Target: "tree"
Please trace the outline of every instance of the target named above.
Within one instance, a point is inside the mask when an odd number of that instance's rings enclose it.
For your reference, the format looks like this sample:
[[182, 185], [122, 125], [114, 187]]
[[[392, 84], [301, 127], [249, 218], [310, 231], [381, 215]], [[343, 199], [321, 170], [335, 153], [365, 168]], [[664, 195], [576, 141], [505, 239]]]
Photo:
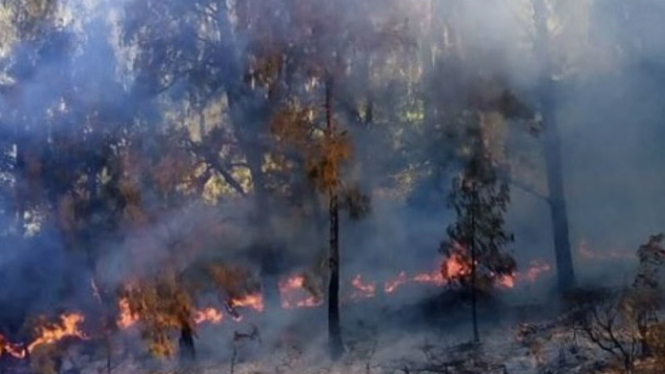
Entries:
[[180, 331], [179, 345], [181, 358], [185, 360], [191, 360], [195, 358], [194, 335], [192, 316], [192, 301], [188, 293], [183, 287], [182, 278], [172, 273], [157, 276], [153, 279], [146, 279], [121, 291], [121, 296], [127, 301], [131, 313], [140, 317], [141, 321], [141, 336], [147, 344], [149, 351], [157, 357], [171, 357], [176, 353], [169, 336], [172, 331]]
[[548, 188], [548, 201], [550, 209], [555, 249], [558, 285], [560, 291], [567, 291], [575, 285], [575, 278], [569, 234], [569, 227], [564, 185], [560, 135], [555, 113], [556, 101], [555, 84], [553, 80], [553, 69], [550, 54], [550, 35], [548, 29], [548, 11], [544, 0], [533, 0], [534, 20], [536, 33], [534, 42], [536, 57], [541, 69], [538, 87], [538, 99], [544, 123], [544, 150], [546, 165]]
[[630, 297], [627, 292], [623, 291], [618, 293], [611, 292], [600, 300], [596, 301], [583, 300], [584, 312], [576, 327], [582, 331], [585, 337], [602, 350], [610, 355], [619, 362], [627, 374], [633, 373], [635, 362], [639, 355], [640, 335], [636, 320], [629, 310]]
[[449, 206], [454, 209], [457, 219], [447, 230], [450, 241], [442, 243], [441, 249], [448, 257], [459, 256], [470, 266], [470, 273], [462, 273], [460, 280], [469, 290], [471, 294], [473, 337], [475, 342], [479, 341], [477, 310], [477, 299], [479, 272], [485, 289], [502, 276], [512, 276], [516, 266], [515, 261], [508, 255], [502, 253], [503, 248], [513, 240], [513, 236], [505, 230], [504, 214], [509, 202], [509, 190], [507, 184], [498, 181], [493, 161], [490, 153], [485, 146], [486, 141], [483, 136], [479, 123], [474, 121], [468, 128], [467, 158], [461, 175], [454, 180], [449, 199]]

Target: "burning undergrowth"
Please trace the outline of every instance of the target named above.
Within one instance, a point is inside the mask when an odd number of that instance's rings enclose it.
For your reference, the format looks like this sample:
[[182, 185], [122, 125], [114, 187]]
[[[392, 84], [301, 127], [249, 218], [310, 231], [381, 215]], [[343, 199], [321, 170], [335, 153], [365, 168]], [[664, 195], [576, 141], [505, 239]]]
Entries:
[[[108, 331], [113, 335], [138, 336], [150, 352], [159, 356], [171, 357], [180, 349], [176, 345], [178, 336], [188, 330], [193, 338], [219, 340], [217, 334], [209, 335], [217, 329], [225, 335], [265, 325], [293, 326], [294, 319], [308, 325], [322, 316], [325, 303], [323, 286], [326, 280], [311, 271], [296, 272], [278, 278], [279, 305], [266, 305], [260, 277], [250, 267], [209, 265], [204, 270], [206, 282], [202, 282], [201, 274], [163, 274], [146, 280], [129, 283], [122, 287], [115, 296], [106, 294], [91, 281], [93, 298], [110, 300], [114, 304], [105, 313], [109, 315], [111, 325], [104, 327], [86, 322], [99, 319], [98, 312], [85, 312], [73, 310], [51, 318], [43, 317], [25, 324], [31, 328], [28, 339], [11, 339], [12, 335], [3, 334], [1, 338], [1, 356], [3, 360], [26, 360], [38, 347], [57, 346], [62, 342], [96, 345], [102, 344]], [[456, 245], [429, 271], [400, 271], [392, 276], [377, 278], [361, 273], [343, 279], [341, 303], [344, 309], [360, 311], [359, 322], [365, 313], [376, 313], [382, 319], [405, 323], [439, 320], [439, 316], [448, 314], [453, 325], [465, 315], [459, 307], [470, 301], [464, 290], [470, 271], [470, 257], [463, 246]], [[508, 295], [533, 286], [551, 275], [552, 266], [542, 260], [533, 260], [523, 269], [513, 271], [510, 275], [494, 276], [492, 271], [479, 267], [479, 278], [487, 280], [478, 287], [492, 295], [488, 286]], [[402, 304], [411, 295], [420, 295], [401, 309], [394, 309], [397, 320], [386, 314], [385, 305], [395, 299], [396, 305]], [[499, 304], [490, 304], [480, 309], [485, 321], [496, 320], [496, 314], [488, 309], [505, 308]], [[406, 322], [403, 311], [414, 307], [421, 310]], [[280, 329], [273, 341], [280, 345], [286, 331]], [[202, 354], [205, 358], [206, 348], [201, 348]], [[135, 341], [129, 344], [138, 349]], [[306, 336], [301, 330], [297, 335]], [[314, 335], [324, 334], [321, 330]]]
[[[209, 271], [219, 287], [214, 305], [201, 305], [189, 297], [191, 293], [184, 289], [181, 282], [174, 276], [159, 276], [150, 281], [138, 282], [123, 287], [117, 298], [114, 326], [121, 331], [139, 327], [150, 348], [158, 355], [171, 356], [175, 348], [170, 344], [164, 344], [171, 339], [167, 331], [176, 331], [187, 325], [194, 329], [207, 325], [236, 324], [244, 320], [267, 312], [264, 298], [255, 276], [245, 269], [236, 268], [228, 269], [214, 267]], [[464, 256], [459, 249], [429, 272], [411, 273], [403, 271], [382, 282], [375, 281], [370, 277], [357, 274], [343, 283], [342, 305], [353, 304], [367, 299], [397, 297], [402, 289], [409, 293], [415, 287], [430, 287], [430, 292], [453, 288], [469, 273], [468, 256]], [[85, 316], [79, 312], [68, 312], [60, 316], [53, 322], [43, 319], [31, 322], [34, 327], [33, 339], [22, 343], [13, 342], [6, 337], [2, 337], [2, 355], [19, 359], [24, 358], [39, 345], [55, 344], [63, 338], [89, 339], [91, 335], [84, 327]], [[306, 272], [296, 274], [279, 279], [280, 306], [283, 310], [317, 308], [324, 304], [323, 292]], [[535, 262], [532, 267], [511, 277], [503, 277], [496, 280], [498, 288], [507, 289], [519, 286], [521, 282], [535, 282], [541, 271], [549, 269]]]

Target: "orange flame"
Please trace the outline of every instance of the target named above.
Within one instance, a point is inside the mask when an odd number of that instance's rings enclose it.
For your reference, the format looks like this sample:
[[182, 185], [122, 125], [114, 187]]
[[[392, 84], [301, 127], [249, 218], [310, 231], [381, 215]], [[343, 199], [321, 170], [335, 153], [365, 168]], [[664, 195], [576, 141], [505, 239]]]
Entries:
[[75, 313], [69, 313], [60, 316], [61, 321], [60, 325], [48, 326], [38, 326], [36, 330], [40, 334], [33, 342], [28, 345], [27, 350], [28, 352], [32, 352], [37, 346], [45, 344], [52, 344], [66, 337], [74, 337], [85, 340], [88, 338], [85, 333], [79, 330], [79, 326], [84, 320], [83, 314]]
[[360, 274], [359, 274], [354, 277], [352, 281], [352, 285], [355, 289], [351, 297], [355, 299], [358, 298], [371, 298], [375, 296], [376, 288], [375, 283], [363, 283], [362, 278]]
[[394, 279], [386, 281], [384, 285], [384, 292], [387, 293], [391, 293], [395, 291], [399, 286], [408, 282], [405, 271], [401, 271], [398, 276]]
[[442, 269], [441, 270], [443, 278], [450, 280], [468, 275], [471, 271], [471, 266], [470, 261], [467, 261], [461, 253], [464, 249], [461, 247], [456, 247], [454, 252], [448, 257], [442, 265]]
[[280, 290], [281, 304], [282, 308], [286, 309], [299, 308], [308, 308], [315, 307], [322, 304], [323, 301], [314, 296], [304, 288], [305, 278], [301, 275], [296, 275], [290, 277], [283, 281], [280, 281], [278, 285]]
[[223, 318], [223, 314], [215, 308], [210, 307], [200, 310], [196, 311], [194, 315], [194, 321], [197, 325], [205, 322], [209, 322], [213, 324], [218, 324], [222, 322]]
[[16, 358], [24, 358], [26, 354], [25, 350], [13, 344], [6, 339], [0, 334], [0, 358], [5, 351], [10, 355]]
[[516, 276], [514, 275], [502, 275], [497, 278], [497, 283], [500, 287], [507, 288], [511, 289], [515, 287]]
[[134, 325], [138, 320], [138, 316], [132, 313], [129, 306], [129, 301], [125, 298], [121, 298], [118, 303], [119, 315], [118, 319], [116, 321], [117, 325], [122, 329], [126, 329]]
[[230, 305], [235, 308], [236, 307], [248, 307], [257, 311], [261, 313], [264, 309], [263, 296], [259, 293], [253, 293], [239, 298], [235, 298], [230, 301]]
[[446, 285], [447, 281], [443, 276], [442, 272], [438, 270], [434, 270], [428, 273], [419, 273], [413, 277], [413, 281], [420, 283], [432, 284], [438, 286]]
[[525, 277], [528, 281], [532, 283], [536, 281], [542, 274], [551, 270], [551, 266], [548, 264], [540, 260], [535, 260], [531, 262], [530, 266], [525, 275]]

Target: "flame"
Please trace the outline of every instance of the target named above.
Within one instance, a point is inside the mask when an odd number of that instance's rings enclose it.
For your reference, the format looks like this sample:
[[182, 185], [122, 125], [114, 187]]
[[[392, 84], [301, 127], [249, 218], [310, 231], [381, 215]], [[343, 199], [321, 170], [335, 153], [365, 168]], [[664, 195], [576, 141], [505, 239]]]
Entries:
[[230, 301], [230, 305], [235, 308], [236, 307], [248, 307], [257, 311], [261, 313], [264, 309], [263, 296], [259, 293], [253, 293], [239, 298], [235, 298]]
[[464, 258], [465, 248], [459, 244], [455, 242], [453, 250], [450, 256], [443, 262], [441, 268], [442, 277], [449, 280], [462, 277], [470, 274], [471, 270], [471, 262]]
[[34, 341], [27, 346], [27, 351], [32, 352], [37, 346], [45, 344], [52, 344], [66, 337], [74, 337], [85, 340], [88, 338], [85, 333], [79, 330], [79, 326], [84, 320], [84, 315], [77, 313], [69, 313], [60, 316], [61, 323], [59, 325], [49, 326], [38, 326], [36, 329], [39, 335]]
[[375, 296], [376, 288], [375, 283], [364, 283], [360, 274], [359, 274], [354, 277], [352, 281], [352, 285], [355, 289], [352, 295], [352, 299], [361, 298], [371, 298]]
[[0, 335], [0, 358], [5, 351], [10, 355], [14, 357], [19, 359], [24, 358], [26, 354], [25, 350], [12, 343], [7, 340], [4, 336]]
[[215, 308], [210, 307], [200, 310], [196, 311], [194, 314], [194, 321], [197, 325], [205, 322], [209, 322], [213, 324], [218, 324], [222, 322], [223, 318], [223, 314]]
[[525, 277], [529, 282], [534, 283], [542, 274], [551, 270], [551, 266], [545, 262], [538, 260], [533, 260], [530, 265], [530, 266], [525, 275]]
[[[29, 345], [13, 344], [0, 335], [0, 356], [6, 353], [17, 358], [23, 358], [37, 347], [46, 344], [53, 344], [66, 337], [73, 337], [85, 340], [89, 338], [78, 327], [84, 320], [83, 314], [69, 313], [60, 316], [60, 323], [43, 325], [36, 328], [36, 337]], [[403, 270], [395, 277], [384, 282], [383, 289], [386, 294], [392, 293], [400, 286], [409, 283], [429, 284], [439, 286], [445, 285], [452, 279], [470, 274], [471, 265], [464, 254], [464, 248], [458, 245], [449, 256], [442, 261], [438, 268], [429, 272], [423, 272], [409, 275]], [[294, 275], [279, 281], [279, 287], [282, 309], [317, 307], [323, 303], [323, 299], [314, 295], [306, 288], [306, 278], [302, 275]], [[533, 260], [526, 271], [496, 277], [496, 284], [503, 288], [513, 288], [520, 282], [535, 282], [545, 273], [551, 271], [551, 265], [541, 260]], [[352, 293], [349, 301], [376, 296], [377, 284], [359, 274], [351, 278]], [[258, 312], [264, 312], [264, 301], [261, 293], [251, 293], [244, 296], [231, 299], [228, 304], [231, 308], [246, 307]], [[131, 312], [128, 298], [122, 298], [118, 300], [119, 313], [116, 323], [122, 329], [127, 329], [138, 322], [139, 316]], [[195, 311], [192, 318], [196, 324], [208, 323], [220, 324], [225, 320], [222, 311], [213, 307], [207, 307]], [[599, 258], [598, 254], [588, 249], [585, 242], [581, 242], [580, 253], [588, 258]], [[242, 320], [243, 316], [233, 312], [229, 312], [233, 320], [237, 322]], [[605, 257], [618, 258], [626, 254], [619, 252], [611, 252]], [[99, 290], [91, 279], [93, 294], [98, 295]]]
[[390, 293], [394, 292], [396, 288], [403, 284], [407, 283], [408, 280], [404, 271], [401, 271], [398, 276], [394, 279], [386, 281], [384, 285], [384, 292], [386, 293]]
[[419, 273], [413, 277], [413, 281], [420, 283], [432, 284], [438, 286], [444, 286], [447, 282], [447, 278], [446, 280], [440, 270], [434, 270], [428, 273]]
[[138, 320], [138, 316], [132, 313], [129, 306], [129, 301], [123, 297], [118, 301], [119, 316], [116, 322], [118, 326], [122, 329], [126, 329], [134, 325]]
[[406, 272], [402, 271], [396, 278], [386, 281], [384, 285], [384, 291], [388, 294], [393, 292], [400, 286], [411, 282], [429, 284], [437, 286], [442, 286], [448, 283], [449, 280], [469, 274], [471, 265], [467, 263], [461, 254], [455, 252], [443, 261], [438, 269], [433, 270], [429, 272], [425, 272], [419, 273], [411, 277], [407, 277]]
[[279, 286], [280, 292], [288, 292], [289, 290], [303, 288], [304, 282], [304, 277], [301, 275], [290, 276], [285, 282], [280, 282]]
[[517, 277], [513, 274], [509, 275], [502, 275], [497, 278], [497, 283], [500, 287], [507, 288], [511, 289], [515, 287], [516, 278]]
[[294, 275], [283, 281], [280, 281], [278, 285], [280, 291], [281, 305], [283, 309], [304, 308], [308, 308], [315, 307], [322, 304], [322, 300], [314, 296], [304, 288], [305, 280], [304, 276], [300, 275]]

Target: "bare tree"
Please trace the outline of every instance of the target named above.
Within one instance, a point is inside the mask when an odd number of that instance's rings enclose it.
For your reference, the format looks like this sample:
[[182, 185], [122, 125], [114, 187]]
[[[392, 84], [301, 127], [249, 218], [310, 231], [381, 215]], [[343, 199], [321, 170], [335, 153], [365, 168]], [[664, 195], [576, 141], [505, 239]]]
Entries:
[[592, 303], [587, 306], [583, 315], [579, 320], [577, 327], [587, 339], [619, 362], [627, 374], [633, 373], [635, 360], [640, 352], [640, 333], [635, 321], [627, 311], [627, 294], [623, 292], [617, 295], [610, 295], [607, 299]]

